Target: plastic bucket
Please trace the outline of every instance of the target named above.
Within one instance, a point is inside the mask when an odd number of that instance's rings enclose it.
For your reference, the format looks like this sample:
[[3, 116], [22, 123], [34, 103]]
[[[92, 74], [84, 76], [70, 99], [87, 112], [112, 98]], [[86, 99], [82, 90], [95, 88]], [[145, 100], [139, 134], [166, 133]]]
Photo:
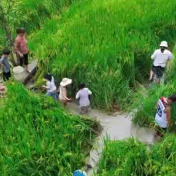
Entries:
[[24, 71], [23, 67], [19, 66], [13, 68], [14, 77], [16, 81], [22, 81], [24, 77], [24, 73], [23, 75]]

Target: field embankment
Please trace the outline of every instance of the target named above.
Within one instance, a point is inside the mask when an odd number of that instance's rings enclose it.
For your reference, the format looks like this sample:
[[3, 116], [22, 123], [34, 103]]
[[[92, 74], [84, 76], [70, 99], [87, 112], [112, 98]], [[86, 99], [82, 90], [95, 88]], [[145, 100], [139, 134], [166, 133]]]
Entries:
[[51, 99], [44, 96], [35, 95], [31, 92], [27, 91], [21, 84], [13, 83], [8, 85], [8, 93], [7, 98], [1, 100], [0, 117], [0, 132], [1, 136], [0, 141], [0, 175], [5, 176], [9, 175], [11, 176], [22, 175], [20, 176], [43, 175], [47, 176], [56, 175], [61, 176], [71, 175], [73, 171], [84, 166], [86, 157], [87, 157], [95, 139], [96, 135], [95, 133], [99, 124], [95, 121], [88, 119], [78, 117], [67, 112], [61, 108], [59, 104]]

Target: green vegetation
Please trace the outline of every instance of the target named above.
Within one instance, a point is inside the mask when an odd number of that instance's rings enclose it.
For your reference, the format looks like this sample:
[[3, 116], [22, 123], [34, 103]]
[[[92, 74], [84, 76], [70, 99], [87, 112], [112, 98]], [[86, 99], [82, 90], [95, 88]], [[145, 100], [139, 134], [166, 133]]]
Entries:
[[30, 175], [39, 176], [39, 175], [46, 176], [69, 176], [76, 169], [80, 168], [85, 164], [85, 160], [92, 145], [92, 143], [95, 137], [95, 133], [98, 128], [98, 123], [89, 119], [81, 118], [77, 116], [70, 114], [62, 109], [57, 102], [55, 102], [50, 98], [43, 96], [38, 96], [28, 91], [20, 84], [12, 84], [8, 85], [8, 96], [1, 102], [0, 115], [0, 132], [1, 136], [0, 141], [0, 176], [32, 176]]
[[[75, 92], [77, 84], [82, 81], [86, 82], [95, 95], [93, 102], [97, 107], [109, 109], [112, 105], [112, 101], [118, 101], [121, 107], [130, 102], [131, 96], [131, 87], [135, 87], [135, 80], [142, 82], [149, 71], [151, 64], [150, 54], [158, 47], [160, 40], [167, 40], [172, 48], [175, 37], [175, 29], [176, 23], [175, 19], [176, 11], [176, 1], [172, 0], [168, 1], [164, 0], [136, 0], [132, 1], [102, 0], [85, 0], [73, 4], [67, 11], [58, 16], [54, 17], [46, 23], [42, 30], [35, 33], [30, 37], [30, 45], [32, 50], [39, 59], [40, 63], [41, 75], [45, 71], [50, 71], [56, 75], [59, 80], [63, 77], [72, 77], [75, 83], [71, 89]], [[40, 75], [38, 77], [40, 81]]]
[[[135, 94], [135, 101], [132, 106], [131, 108], [133, 109], [137, 109], [137, 111], [134, 116], [133, 120], [134, 124], [136, 124], [140, 126], [148, 126], [152, 127], [155, 125], [155, 121], [156, 106], [157, 102], [161, 96], [165, 96], [166, 97], [172, 94], [176, 94], [176, 89], [175, 91], [176, 83], [176, 77], [175, 73], [176, 65], [176, 61], [175, 61], [171, 64], [172, 66], [168, 72], [167, 71], [166, 80], [166, 84], [162, 85], [156, 85], [150, 88], [147, 92], [147, 96], [143, 96], [142, 94]], [[175, 132], [176, 132], [176, 104], [173, 104], [172, 107], [172, 114], [171, 112], [172, 121], [173, 125], [171, 130]], [[176, 49], [175, 51], [174, 54], [176, 51]]]
[[130, 176], [128, 175], [137, 176], [174, 176], [176, 172], [176, 152], [175, 154], [176, 146], [175, 135], [167, 136], [162, 143], [157, 144], [149, 147], [151, 148], [148, 150], [146, 145], [138, 141], [136, 141], [132, 138], [127, 139], [122, 141], [106, 141], [104, 150], [99, 165], [99, 170], [97, 176], [108, 176], [113, 175]]

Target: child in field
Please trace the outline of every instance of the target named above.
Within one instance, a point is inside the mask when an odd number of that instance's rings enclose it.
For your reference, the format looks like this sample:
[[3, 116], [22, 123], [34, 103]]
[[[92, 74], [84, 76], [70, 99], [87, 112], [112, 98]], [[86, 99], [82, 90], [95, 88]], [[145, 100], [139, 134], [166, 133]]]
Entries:
[[62, 105], [66, 106], [68, 101], [71, 101], [71, 98], [68, 98], [67, 95], [67, 86], [71, 84], [72, 82], [72, 80], [68, 78], [63, 78], [61, 84], [60, 82], [59, 93], [59, 100], [64, 104]]
[[168, 125], [171, 126], [172, 126], [171, 121], [171, 104], [175, 102], [176, 102], [176, 95], [172, 95], [168, 97], [162, 97], [158, 100], [157, 105], [157, 112], [155, 116], [155, 120], [157, 125], [156, 130], [155, 137], [160, 136], [158, 137], [162, 137], [164, 132], [165, 133], [166, 133]]
[[8, 49], [5, 49], [3, 52], [3, 54], [0, 60], [0, 64], [3, 68], [3, 79], [4, 81], [8, 81], [11, 76], [10, 65], [8, 61], [8, 59], [10, 52]]
[[44, 80], [46, 81], [46, 87], [45, 85], [41, 86], [47, 90], [47, 91], [46, 95], [49, 96], [53, 97], [54, 100], [57, 100], [56, 87], [54, 81], [54, 79], [51, 74], [47, 74], [44, 76]]
[[79, 90], [76, 95], [76, 99], [79, 100], [80, 112], [80, 114], [85, 114], [89, 112], [90, 110], [90, 103], [89, 96], [93, 94], [92, 93], [88, 88], [87, 89], [85, 83], [81, 83], [79, 86]]
[[151, 57], [151, 58], [153, 61], [154, 59], [152, 68], [150, 72], [150, 76], [149, 80], [153, 80], [154, 73], [155, 73], [158, 79], [158, 83], [160, 83], [160, 79], [161, 79], [165, 70], [165, 68], [169, 60], [172, 60], [174, 58], [172, 54], [168, 49], [167, 51], [168, 45], [166, 41], [162, 41], [160, 44], [160, 49], [155, 50]]

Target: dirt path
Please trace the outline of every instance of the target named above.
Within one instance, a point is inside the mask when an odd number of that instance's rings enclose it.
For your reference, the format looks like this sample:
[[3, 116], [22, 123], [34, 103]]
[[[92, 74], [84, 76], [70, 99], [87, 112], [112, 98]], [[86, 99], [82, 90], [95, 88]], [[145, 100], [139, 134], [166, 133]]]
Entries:
[[[153, 137], [154, 131], [150, 129], [146, 128], [138, 128], [133, 125], [130, 118], [131, 115], [125, 113], [119, 112], [114, 113], [111, 115], [109, 115], [100, 111], [96, 110], [92, 110], [88, 116], [91, 118], [97, 119], [103, 127], [103, 131], [101, 135], [96, 142], [94, 147], [90, 153], [90, 157], [87, 162], [94, 168], [88, 174], [89, 176], [93, 175], [93, 171], [94, 170], [96, 173], [96, 167], [99, 160], [100, 159], [103, 147], [103, 139], [108, 136], [110, 140], [121, 140], [125, 138], [132, 137], [138, 138], [141, 142], [149, 143], [153, 143]], [[72, 103], [68, 103], [68, 108], [72, 113], [77, 114], [78, 114], [79, 110], [77, 105]]]

